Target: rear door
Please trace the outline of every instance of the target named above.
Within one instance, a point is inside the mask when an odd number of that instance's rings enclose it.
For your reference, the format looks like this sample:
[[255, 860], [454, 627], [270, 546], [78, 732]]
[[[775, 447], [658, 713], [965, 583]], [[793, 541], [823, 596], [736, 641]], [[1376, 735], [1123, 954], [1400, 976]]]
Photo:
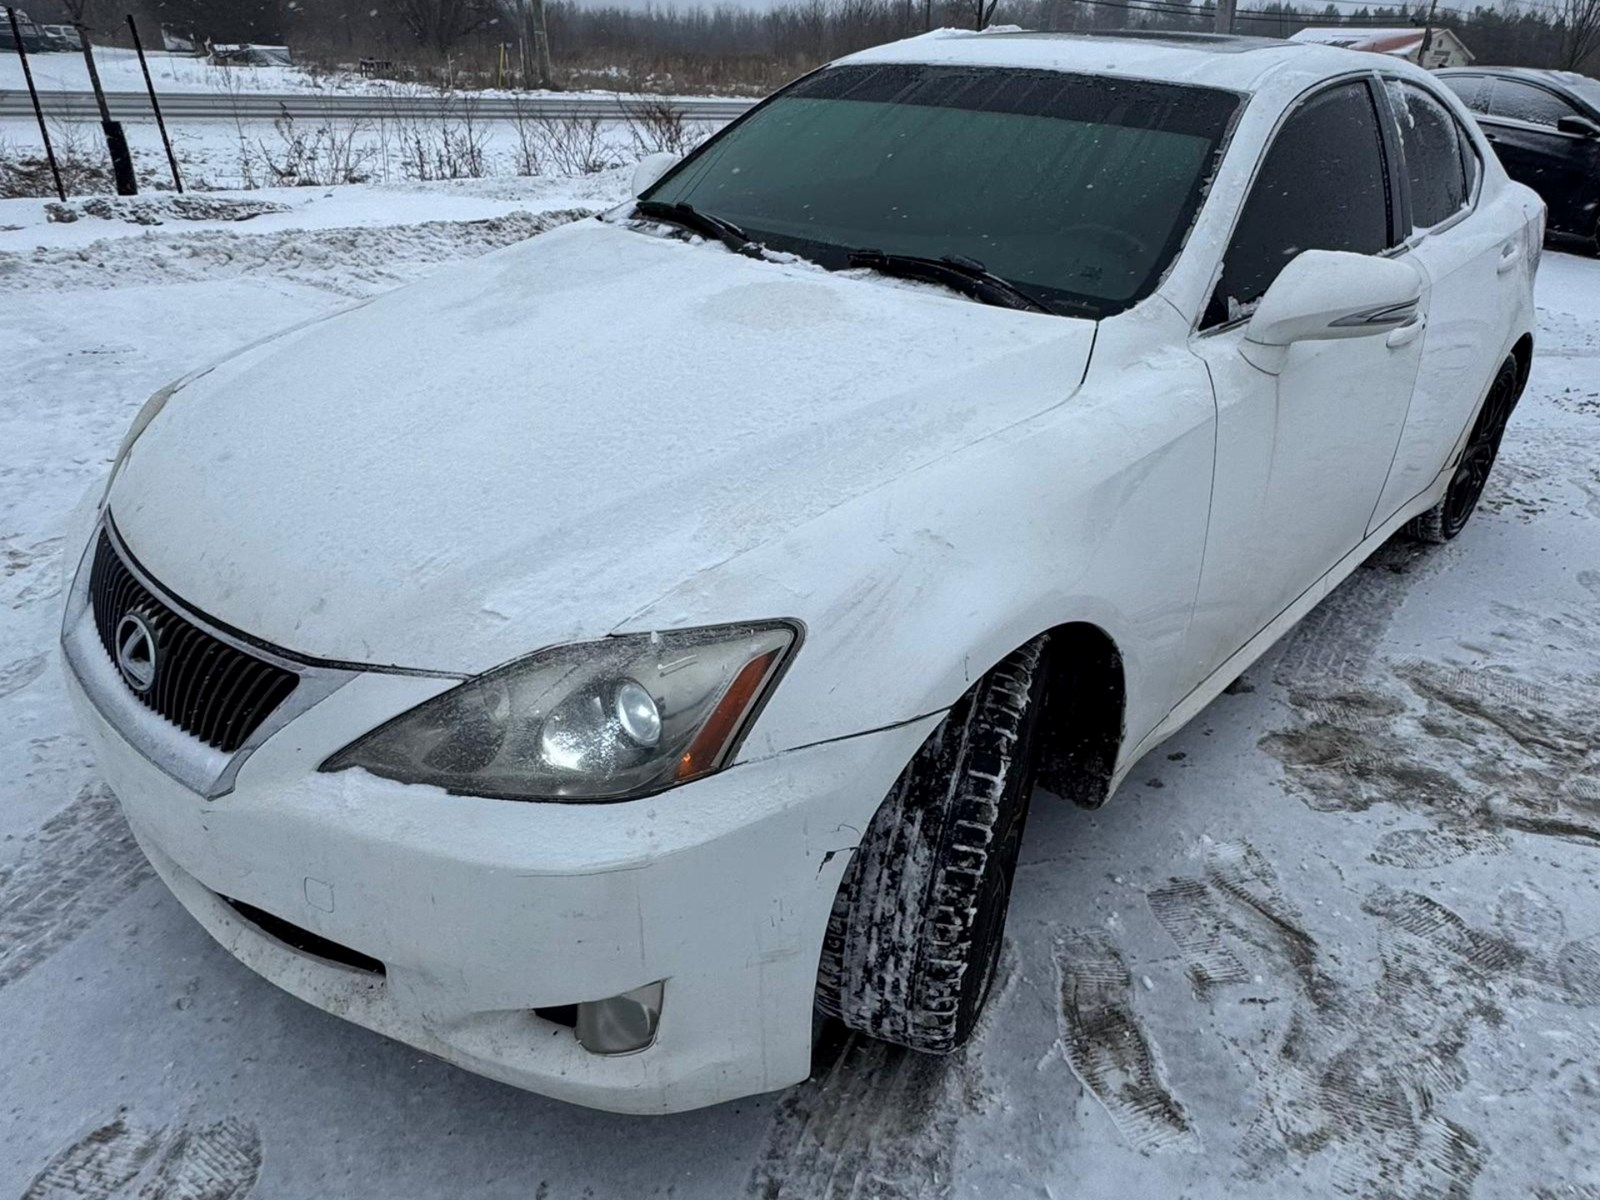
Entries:
[[1484, 115], [1480, 119], [1484, 132], [1511, 177], [1537, 191], [1550, 207], [1550, 225], [1566, 232], [1592, 233], [1592, 226], [1580, 220], [1600, 183], [1594, 176], [1596, 142], [1580, 134], [1564, 132], [1557, 127], [1561, 117], [1584, 115], [1571, 102], [1549, 88], [1527, 81], [1498, 77], [1493, 78]]
[[1300, 99], [1280, 124], [1258, 169], [1227, 249], [1214, 297], [1190, 345], [1210, 369], [1218, 407], [1215, 479], [1201, 584], [1191, 629], [1187, 667], [1199, 679], [1234, 653], [1361, 543], [1392, 463], [1421, 359], [1420, 321], [1382, 336], [1302, 342], [1289, 347], [1280, 371], [1269, 373], [1248, 362], [1240, 351], [1249, 314], [1285, 265], [1304, 249], [1323, 249], [1406, 257], [1390, 165], [1394, 150], [1379, 121], [1375, 77], [1362, 75], [1319, 88]]
[[1413, 78], [1386, 78], [1385, 100], [1399, 132], [1401, 213], [1406, 226], [1405, 245], [1428, 279], [1429, 294], [1420, 373], [1390, 475], [1371, 518], [1374, 529], [1433, 483], [1480, 402], [1499, 363], [1517, 299], [1512, 277], [1527, 272], [1524, 212], [1509, 197], [1488, 203], [1479, 202], [1483, 169], [1473, 139], [1436, 91]]

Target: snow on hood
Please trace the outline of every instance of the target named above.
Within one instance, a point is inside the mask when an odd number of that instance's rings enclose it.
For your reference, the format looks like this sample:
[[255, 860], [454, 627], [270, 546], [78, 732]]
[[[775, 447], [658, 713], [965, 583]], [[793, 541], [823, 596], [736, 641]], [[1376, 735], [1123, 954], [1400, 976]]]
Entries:
[[[306, 656], [447, 671], [477, 671], [555, 642], [602, 636], [670, 589], [836, 506], [1066, 398], [1081, 379], [1094, 333], [1090, 322], [984, 306], [951, 295], [740, 257], [722, 249], [585, 221], [495, 253], [238, 356], [183, 388], [135, 444], [111, 492], [111, 513], [134, 553], [173, 592], [212, 617]], [[726, 620], [795, 614], [727, 613]]]

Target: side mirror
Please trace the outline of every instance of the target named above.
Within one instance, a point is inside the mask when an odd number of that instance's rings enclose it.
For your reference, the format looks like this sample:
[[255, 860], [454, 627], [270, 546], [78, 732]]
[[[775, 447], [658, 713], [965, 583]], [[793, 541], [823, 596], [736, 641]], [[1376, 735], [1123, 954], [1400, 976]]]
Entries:
[[1411, 264], [1387, 258], [1336, 251], [1308, 250], [1293, 258], [1267, 290], [1244, 332], [1245, 341], [1268, 347], [1286, 347], [1298, 341], [1354, 338], [1389, 332], [1415, 319], [1423, 290], [1423, 278]]
[[1557, 130], [1563, 133], [1576, 135], [1587, 138], [1600, 138], [1600, 124], [1585, 116], [1574, 114], [1558, 117]]
[[635, 168], [632, 179], [632, 196], [639, 196], [665, 175], [679, 161], [679, 157], [671, 152], [661, 151], [649, 155], [640, 160]]

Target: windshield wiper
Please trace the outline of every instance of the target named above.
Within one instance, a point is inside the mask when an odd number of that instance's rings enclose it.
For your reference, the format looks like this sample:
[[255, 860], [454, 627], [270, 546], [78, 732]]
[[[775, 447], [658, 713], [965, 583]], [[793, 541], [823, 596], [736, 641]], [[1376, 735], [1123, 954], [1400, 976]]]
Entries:
[[1005, 307], [1051, 313], [1056, 312], [1052, 307], [1028, 294], [1010, 282], [990, 272], [978, 261], [958, 255], [936, 257], [882, 252], [874, 249], [861, 249], [849, 252], [848, 262], [851, 267], [870, 269], [887, 275], [942, 284], [976, 300]]
[[731, 250], [748, 255], [759, 255], [760, 247], [737, 225], [720, 217], [696, 209], [686, 202], [671, 203], [651, 200], [640, 200], [635, 203], [635, 214], [649, 219], [675, 224], [690, 231], [718, 241]]

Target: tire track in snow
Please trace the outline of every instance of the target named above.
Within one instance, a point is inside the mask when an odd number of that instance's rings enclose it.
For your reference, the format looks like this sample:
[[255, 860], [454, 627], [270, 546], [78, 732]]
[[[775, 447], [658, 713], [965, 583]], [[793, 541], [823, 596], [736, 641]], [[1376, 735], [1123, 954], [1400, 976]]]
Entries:
[[1132, 1012], [1132, 976], [1118, 949], [1107, 936], [1095, 930], [1065, 934], [1056, 944], [1055, 952], [1060, 998], [1059, 1021], [1064, 1054], [1083, 1086], [1095, 1096], [1129, 1144], [1142, 1152], [1180, 1151], [1196, 1153], [1201, 1150], [1200, 1140], [1185, 1109], [1167, 1085], [1157, 1049]]
[[818, 1049], [812, 1078], [786, 1093], [751, 1178], [750, 1193], [764, 1200], [852, 1200], [856, 1197], [909, 1200], [946, 1195], [950, 1189], [956, 1128], [965, 1107], [964, 1055], [938, 1056], [919, 1054], [832, 1025]]
[[0, 699], [20, 691], [36, 680], [44, 673], [48, 660], [48, 654], [38, 654], [27, 658], [0, 665]]
[[1399, 604], [1414, 584], [1438, 568], [1437, 556], [1429, 556], [1427, 547], [1396, 539], [1384, 544], [1294, 627], [1272, 667], [1275, 680], [1286, 686], [1302, 685], [1311, 680], [1356, 682], [1361, 679], [1374, 658]]
[[988, 1107], [991, 1098], [983, 1079], [981, 1047], [1022, 977], [1015, 944], [1005, 941], [990, 996], [972, 1039], [963, 1050], [944, 1056], [920, 1054], [849, 1031], [838, 1021], [829, 1021], [814, 1053], [812, 1077], [784, 1094], [751, 1177], [748, 1194], [767, 1200], [911, 1200], [948, 1195], [952, 1188], [955, 1150], [961, 1125], [968, 1115]]
[[1499, 1028], [1522, 996], [1577, 1007], [1600, 1007], [1600, 934], [1569, 940], [1562, 910], [1530, 883], [1505, 887], [1496, 899], [1493, 929], [1479, 928], [1436, 900], [1416, 892], [1380, 887], [1368, 894], [1360, 909], [1377, 924], [1380, 974], [1376, 984], [1343, 985], [1325, 970], [1319, 950], [1272, 865], [1248, 843], [1207, 847], [1205, 876], [1152, 889], [1148, 901], [1192, 972], [1202, 959], [1188, 937], [1195, 920], [1174, 922], [1164, 911], [1179, 897], [1191, 912], [1216, 912], [1221, 925], [1218, 941], [1200, 944], [1198, 952], [1259, 956], [1270, 979], [1289, 992], [1289, 1014], [1267, 1055], [1253, 1063], [1263, 1098], [1240, 1143], [1246, 1175], [1259, 1181], [1323, 1170], [1339, 1194], [1433, 1200], [1468, 1196], [1490, 1153], [1473, 1131], [1443, 1116], [1442, 1105], [1470, 1082], [1464, 1051], [1477, 1030]]
[[243, 1200], [254, 1189], [262, 1164], [261, 1140], [254, 1125], [232, 1117], [202, 1125], [180, 1125], [170, 1130], [131, 1123], [123, 1109], [111, 1120], [58, 1152], [30, 1183], [21, 1200]]
[[[1386, 679], [1298, 686], [1289, 691], [1296, 722], [1261, 739], [1260, 746], [1282, 762], [1296, 794], [1313, 810], [1358, 812], [1384, 803], [1427, 819], [1426, 825], [1380, 833], [1369, 856], [1376, 864], [1414, 870], [1435, 868], [1468, 856], [1505, 852], [1519, 832], [1600, 848], [1600, 676], [1591, 665], [1600, 660], [1600, 625], [1591, 606], [1578, 606], [1555, 617], [1498, 602], [1491, 606], [1499, 625], [1464, 647], [1485, 665], [1470, 667], [1411, 658], [1396, 661]], [[1503, 668], [1507, 646], [1533, 661], [1555, 657], [1536, 682]], [[1581, 571], [1576, 582], [1600, 600], [1600, 575]]]
[[154, 874], [133, 838], [114, 795], [103, 784], [84, 787], [75, 800], [25, 839], [18, 861], [0, 877], [0, 989], [18, 980], [90, 927]]

